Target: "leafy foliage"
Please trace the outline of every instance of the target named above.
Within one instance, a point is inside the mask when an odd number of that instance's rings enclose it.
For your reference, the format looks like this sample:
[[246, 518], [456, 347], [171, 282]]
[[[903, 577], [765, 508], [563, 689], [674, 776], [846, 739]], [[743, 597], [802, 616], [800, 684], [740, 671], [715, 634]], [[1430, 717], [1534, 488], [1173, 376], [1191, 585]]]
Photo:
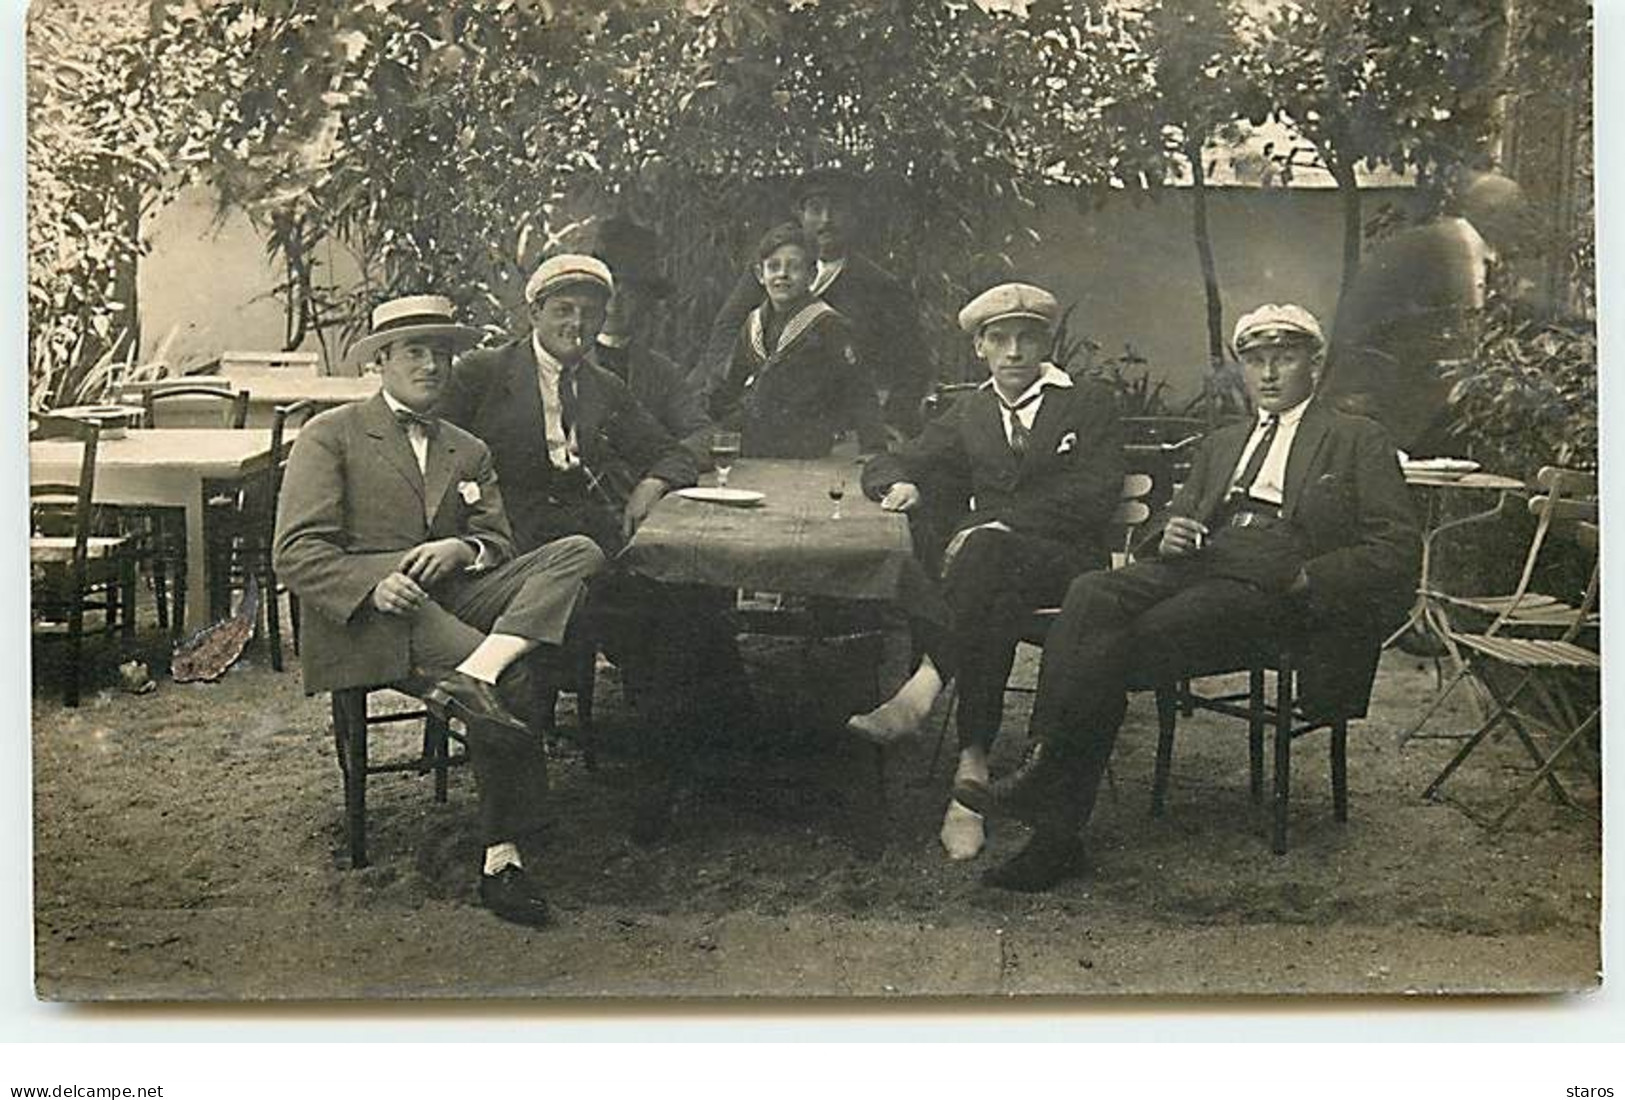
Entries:
[[139, 340], [134, 281], [142, 219], [195, 172], [205, 153], [220, 98], [210, 92], [226, 58], [199, 38], [196, 19], [162, 5], [94, 3], [83, 0], [41, 0], [29, 12], [27, 148], [30, 354], [30, 400], [33, 407], [97, 398], [117, 365], [132, 363]]

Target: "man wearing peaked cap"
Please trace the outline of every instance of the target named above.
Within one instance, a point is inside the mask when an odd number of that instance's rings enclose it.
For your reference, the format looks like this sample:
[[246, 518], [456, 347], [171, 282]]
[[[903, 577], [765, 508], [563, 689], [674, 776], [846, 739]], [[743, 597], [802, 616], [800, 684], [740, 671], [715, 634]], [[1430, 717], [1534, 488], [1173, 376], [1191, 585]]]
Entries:
[[1232, 338], [1257, 415], [1251, 420], [1216, 431], [1202, 441], [1187, 480], [1145, 540], [1137, 560], [1125, 568], [1086, 574], [1073, 581], [1046, 639], [1029, 734], [1036, 748], [1026, 763], [994, 784], [976, 778], [955, 783], [956, 797], [975, 810], [1018, 818], [1034, 828], [1026, 848], [988, 877], [994, 886], [1041, 891], [1081, 872], [1085, 858], [1079, 830], [1087, 823], [1125, 711], [1129, 684], [1171, 684], [1192, 675], [1235, 666], [1247, 651], [1295, 640], [1301, 705], [1315, 719], [1363, 715], [1382, 639], [1411, 606], [1420, 563], [1419, 529], [1390, 438], [1376, 422], [1336, 412], [1314, 396], [1325, 342], [1318, 320], [1297, 305], [1265, 305], [1241, 317]]
[[[567, 535], [587, 535], [613, 558], [665, 492], [697, 483], [696, 458], [637, 400], [622, 377], [598, 364], [597, 342], [617, 280], [604, 260], [586, 254], [561, 254], [542, 262], [526, 285], [530, 334], [498, 347], [471, 352], [456, 362], [446, 401], [446, 417], [483, 439], [490, 449], [521, 549]], [[686, 762], [684, 737], [693, 726], [722, 724], [714, 714], [695, 717], [694, 710], [734, 696], [684, 690], [695, 665], [726, 678], [737, 661], [730, 635], [718, 636], [714, 617], [685, 590], [656, 585], [612, 567], [595, 581], [585, 619], [588, 630], [624, 673], [646, 722], [661, 739], [654, 747], [670, 765]], [[651, 805], [649, 830], [658, 830], [667, 805]]]
[[[869, 371], [874, 389], [884, 396], [883, 416], [886, 423], [905, 435], [918, 429], [918, 407], [936, 380], [936, 365], [919, 328], [919, 305], [902, 281], [854, 248], [860, 238], [859, 181], [843, 170], [822, 168], [808, 172], [787, 189], [793, 215], [818, 248], [812, 294], [839, 312], [852, 326], [858, 361]], [[690, 382], [708, 394], [723, 384], [728, 375], [739, 334], [751, 312], [763, 303], [767, 295], [751, 264], [744, 270], [714, 319], [704, 352]]]
[[695, 484], [695, 461], [635, 399], [622, 379], [596, 363], [594, 349], [616, 283], [608, 266], [595, 256], [562, 253], [541, 262], [524, 287], [531, 335], [462, 356], [454, 368], [445, 403], [445, 417], [483, 439], [491, 449], [521, 547], [538, 545], [564, 534], [588, 534], [609, 554], [615, 553], [667, 490]]
[[371, 331], [351, 348], [351, 361], [375, 364], [383, 381], [377, 397], [324, 412], [303, 428], [291, 451], [278, 505], [273, 559], [278, 574], [303, 603], [300, 655], [307, 692], [396, 685], [423, 698], [434, 711], [465, 723], [471, 764], [478, 776], [486, 856], [478, 890], [483, 903], [502, 918], [534, 926], [548, 920], [541, 887], [522, 865], [521, 847], [536, 839], [546, 792], [545, 761], [525, 720], [535, 659], [555, 654], [590, 577], [604, 565], [603, 553], [584, 536], [567, 537], [517, 550], [490, 454], [482, 441], [439, 418], [453, 351], [472, 346], [482, 333], [454, 322], [449, 299], [422, 294], [382, 303], [373, 311]]
[[[1057, 604], [1074, 575], [1108, 564], [1107, 527], [1120, 495], [1124, 467], [1115, 398], [1102, 383], [1071, 378], [1048, 360], [1059, 311], [1053, 294], [1027, 283], [1006, 283], [976, 296], [958, 316], [990, 374], [980, 388], [964, 395], [908, 444], [867, 464], [862, 487], [885, 508], [919, 517], [926, 508], [955, 517], [944, 557], [941, 590], [950, 613], [944, 620], [914, 622], [917, 643], [926, 655], [915, 672], [886, 704], [849, 720], [850, 730], [882, 744], [915, 734], [948, 680], [958, 678], [959, 780], [987, 780], [988, 757], [1001, 725], [1004, 691], [1018, 642], [1035, 608]], [[976, 856], [985, 842], [981, 816], [958, 801], [950, 801], [939, 838], [952, 859]]]

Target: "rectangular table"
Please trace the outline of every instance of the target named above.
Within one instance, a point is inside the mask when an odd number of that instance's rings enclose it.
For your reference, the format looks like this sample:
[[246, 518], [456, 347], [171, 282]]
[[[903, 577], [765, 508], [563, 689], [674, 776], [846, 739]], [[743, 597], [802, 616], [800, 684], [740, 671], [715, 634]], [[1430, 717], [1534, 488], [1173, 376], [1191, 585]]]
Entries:
[[[282, 369], [244, 370], [213, 376], [200, 376], [188, 380], [202, 384], [229, 384], [233, 389], [249, 391], [248, 426], [257, 428], [270, 427], [277, 406], [308, 399], [325, 409], [370, 398], [380, 389], [380, 378], [376, 375], [353, 377], [320, 376], [308, 371], [286, 368]], [[198, 402], [194, 409], [186, 398], [176, 398], [173, 406], [164, 408], [163, 423], [173, 428], [219, 427], [221, 418], [217, 407]], [[176, 381], [167, 379], [157, 383], [135, 383], [124, 387], [127, 399], [135, 404], [144, 390]]]
[[[175, 428], [154, 430], [131, 429], [123, 439], [102, 439], [97, 454], [96, 501], [111, 505], [179, 508], [185, 513], [187, 618], [186, 629], [191, 630], [207, 625], [209, 607], [204, 534], [205, 484], [213, 482], [238, 482], [270, 465], [270, 430], [249, 428], [240, 430]], [[78, 480], [83, 447], [75, 441], [48, 440], [30, 442], [30, 477], [33, 482], [74, 483]], [[286, 436], [288, 442], [298, 433], [291, 431]]]
[[[738, 507], [690, 500], [670, 493], [655, 506], [621, 556], [631, 571], [662, 582], [760, 590], [860, 601], [890, 601], [908, 607], [927, 597], [928, 581], [915, 559], [907, 518], [865, 498], [858, 487], [862, 468], [850, 459], [820, 460], [743, 459], [733, 468], [728, 487], [761, 491], [766, 499], [756, 507]], [[842, 476], [847, 481], [841, 520], [832, 519], [831, 483]]]

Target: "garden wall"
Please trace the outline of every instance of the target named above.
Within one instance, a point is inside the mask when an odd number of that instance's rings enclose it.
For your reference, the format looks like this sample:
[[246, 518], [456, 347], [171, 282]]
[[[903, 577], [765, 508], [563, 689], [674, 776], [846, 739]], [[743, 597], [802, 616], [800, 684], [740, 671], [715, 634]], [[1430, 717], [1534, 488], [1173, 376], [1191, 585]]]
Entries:
[[[1065, 304], [1078, 302], [1075, 325], [1113, 356], [1130, 342], [1179, 400], [1196, 393], [1207, 358], [1202, 286], [1190, 230], [1190, 192], [1170, 189], [1157, 201], [1116, 198], [1086, 210], [1065, 199], [1048, 201], [1036, 221], [1044, 243], [1013, 255], [1019, 275], [1050, 287]], [[145, 355], [175, 326], [179, 327], [169, 358], [175, 363], [209, 358], [228, 348], [280, 348], [284, 333], [282, 303], [270, 292], [282, 276], [254, 228], [241, 213], [218, 219], [213, 194], [201, 189], [187, 192], [156, 216], [149, 230], [150, 252], [142, 262], [140, 289]], [[1336, 193], [1329, 190], [1232, 188], [1210, 192], [1212, 232], [1228, 327], [1239, 312], [1264, 301], [1295, 300], [1317, 312], [1329, 325], [1340, 277], [1341, 217]], [[355, 279], [355, 268], [342, 249], [333, 247], [319, 257], [336, 279]], [[1386, 202], [1404, 202], [1406, 189], [1374, 189], [1364, 192], [1368, 218]]]

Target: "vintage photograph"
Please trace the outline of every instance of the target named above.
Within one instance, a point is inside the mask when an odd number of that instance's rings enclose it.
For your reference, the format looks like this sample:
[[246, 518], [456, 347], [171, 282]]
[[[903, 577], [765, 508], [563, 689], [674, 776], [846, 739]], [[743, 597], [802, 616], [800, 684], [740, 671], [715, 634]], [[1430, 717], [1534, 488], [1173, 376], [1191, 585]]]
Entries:
[[27, 267], [34, 984], [41, 1001], [230, 1001], [428, 998], [917, 998], [1578, 993], [1601, 984], [1601, 687], [1592, 11], [1583, 0], [34, 0], [27, 17]]

